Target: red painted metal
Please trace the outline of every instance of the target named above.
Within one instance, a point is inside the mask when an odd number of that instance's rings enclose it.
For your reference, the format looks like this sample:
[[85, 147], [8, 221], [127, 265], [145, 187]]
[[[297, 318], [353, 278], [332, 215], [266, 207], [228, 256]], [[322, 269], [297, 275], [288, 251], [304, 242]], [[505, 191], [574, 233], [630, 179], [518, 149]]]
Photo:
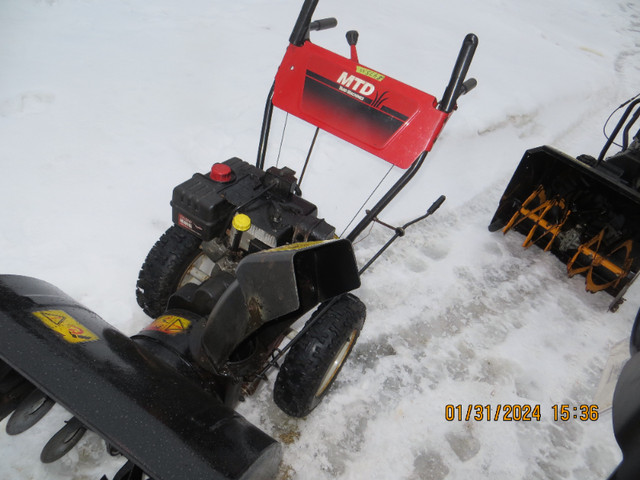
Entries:
[[276, 75], [273, 102], [275, 106], [296, 116], [403, 169], [408, 168], [421, 153], [431, 149], [449, 115], [437, 109], [437, 101], [435, 97], [307, 41], [301, 47], [290, 44]]

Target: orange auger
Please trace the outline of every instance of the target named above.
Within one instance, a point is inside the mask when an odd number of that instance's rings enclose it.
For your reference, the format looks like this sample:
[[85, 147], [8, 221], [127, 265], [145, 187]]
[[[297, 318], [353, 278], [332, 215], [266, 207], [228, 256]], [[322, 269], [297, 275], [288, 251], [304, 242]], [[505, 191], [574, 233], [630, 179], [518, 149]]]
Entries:
[[[567, 269], [569, 277], [582, 273], [586, 273], [586, 290], [593, 293], [612, 287], [617, 287], [621, 280], [627, 277], [629, 273], [634, 259], [630, 256], [633, 248], [633, 243], [631, 239], [625, 241], [606, 255], [599, 254], [600, 247], [606, 230], [602, 229], [597, 235], [587, 242], [579, 246], [577, 251], [567, 264]], [[606, 275], [606, 278], [613, 277], [610, 281], [598, 284], [594, 281], [593, 272], [595, 268], [604, 269], [608, 271], [611, 275]], [[624, 250], [624, 258], [621, 263], [614, 260], [615, 254]], [[577, 263], [583, 265], [573, 267]], [[602, 270], [599, 276], [603, 277]]]
[[[540, 185], [534, 191], [523, 203], [522, 205], [511, 218], [503, 230], [505, 234], [510, 230], [526, 220], [531, 220], [533, 224], [530, 229], [522, 246], [527, 248], [536, 243], [546, 236], [551, 235], [551, 237], [544, 248], [544, 252], [550, 250], [552, 244], [569, 216], [570, 212], [563, 198], [555, 197], [547, 200], [544, 188]], [[544, 230], [535, 239], [534, 236], [539, 229]], [[537, 206], [529, 205], [537, 203]]]
[[[535, 245], [551, 253], [566, 265], [570, 276], [580, 273], [586, 277], [586, 290], [591, 293], [603, 291], [614, 297], [609, 306], [609, 311], [615, 311], [624, 300], [624, 294], [640, 275], [640, 130], [636, 130], [640, 119], [640, 93], [622, 104], [615, 111], [625, 108], [598, 157], [584, 154], [575, 157], [545, 145], [526, 150], [501, 197], [496, 211], [488, 226], [490, 232], [514, 230], [525, 236], [524, 248]], [[622, 150], [608, 156], [608, 151], [617, 140]]]

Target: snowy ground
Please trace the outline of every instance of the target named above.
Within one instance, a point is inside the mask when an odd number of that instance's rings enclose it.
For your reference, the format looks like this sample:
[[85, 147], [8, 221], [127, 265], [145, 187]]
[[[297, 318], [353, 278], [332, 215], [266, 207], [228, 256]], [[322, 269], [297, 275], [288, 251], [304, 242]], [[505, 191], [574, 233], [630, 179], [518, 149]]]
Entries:
[[[321, 0], [315, 17], [338, 16], [339, 28], [312, 36], [317, 43], [347, 55], [346, 30], [360, 30], [359, 58], [363, 63], [440, 97], [464, 34], [471, 31], [481, 38], [472, 72], [480, 86], [463, 100], [415, 181], [384, 218], [398, 224], [419, 215], [442, 193], [449, 199], [433, 218], [415, 227], [365, 275], [359, 294], [368, 306], [368, 320], [353, 356], [326, 401], [308, 418], [294, 421], [278, 411], [270, 397], [270, 384], [240, 407], [241, 413], [285, 444], [281, 479], [604, 479], [621, 458], [611, 429], [611, 413], [603, 407], [598, 422], [553, 422], [552, 404], [592, 404], [610, 350], [627, 337], [640, 300], [640, 286], [634, 285], [617, 314], [606, 313], [609, 296], [585, 294], [583, 278], [567, 279], [562, 265], [538, 249], [521, 250], [521, 236], [490, 234], [486, 228], [506, 184], [526, 148], [549, 143], [571, 154], [597, 153], [604, 141], [600, 128], [612, 109], [637, 92], [640, 78], [640, 6], [624, 0], [450, 1]], [[135, 303], [134, 288], [139, 268], [150, 247], [170, 224], [169, 198], [172, 187], [213, 163], [234, 156], [254, 160], [264, 101], [301, 3], [293, 0], [180, 1], [4, 0], [0, 5], [0, 200], [0, 272], [38, 276], [56, 285], [130, 335], [149, 322]], [[303, 190], [329, 222], [343, 227], [387, 167], [325, 134], [321, 136]], [[65, 459], [47, 466], [38, 463], [39, 449], [68, 416], [58, 407], [33, 429], [15, 438], [0, 432], [0, 479], [93, 479], [113, 474], [120, 462], [105, 455], [100, 438], [89, 434]], [[540, 422], [446, 422], [446, 404], [541, 404]], [[309, 131], [291, 120], [280, 162], [296, 167]], [[390, 233], [376, 227], [356, 247], [361, 262], [369, 258]], [[278, 151], [282, 116], [275, 118], [272, 153]]]

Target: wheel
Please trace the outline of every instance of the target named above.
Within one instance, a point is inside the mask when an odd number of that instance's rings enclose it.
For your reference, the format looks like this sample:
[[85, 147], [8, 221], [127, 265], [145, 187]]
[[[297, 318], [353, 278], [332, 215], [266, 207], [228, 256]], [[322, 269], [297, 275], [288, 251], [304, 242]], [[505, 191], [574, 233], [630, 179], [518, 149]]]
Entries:
[[200, 249], [201, 240], [183, 229], [173, 224], [162, 236], [151, 249], [140, 271], [137, 283], [136, 294], [137, 302], [147, 315], [154, 318], [162, 314], [167, 304], [169, 297], [178, 289], [187, 283], [201, 283], [209, 277], [215, 265]]
[[[366, 314], [366, 307], [355, 295], [347, 294], [342, 296], [322, 315], [289, 351], [284, 360], [274, 385], [274, 400], [278, 407], [290, 416], [301, 417], [308, 415], [320, 402], [329, 389], [353, 348], [363, 326]], [[325, 305], [321, 305], [312, 316], [311, 320], [315, 318]]]

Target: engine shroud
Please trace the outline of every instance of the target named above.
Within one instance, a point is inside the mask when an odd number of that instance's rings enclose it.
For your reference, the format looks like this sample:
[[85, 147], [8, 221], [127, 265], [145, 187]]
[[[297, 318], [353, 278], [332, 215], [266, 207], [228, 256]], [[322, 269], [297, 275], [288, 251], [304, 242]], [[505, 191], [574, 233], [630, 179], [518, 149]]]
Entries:
[[171, 204], [174, 223], [188, 230], [205, 241], [223, 236], [230, 226], [233, 216], [237, 213], [247, 214], [251, 219], [251, 228], [249, 232], [253, 238], [249, 252], [280, 246], [288, 243], [332, 239], [335, 235], [335, 228], [322, 219], [317, 217], [317, 206], [301, 197], [294, 171], [286, 167], [282, 168], [271, 167], [266, 172], [238, 158], [234, 157], [218, 165], [227, 165], [231, 171], [229, 181], [218, 181], [216, 176], [197, 173], [191, 178], [174, 188]]

